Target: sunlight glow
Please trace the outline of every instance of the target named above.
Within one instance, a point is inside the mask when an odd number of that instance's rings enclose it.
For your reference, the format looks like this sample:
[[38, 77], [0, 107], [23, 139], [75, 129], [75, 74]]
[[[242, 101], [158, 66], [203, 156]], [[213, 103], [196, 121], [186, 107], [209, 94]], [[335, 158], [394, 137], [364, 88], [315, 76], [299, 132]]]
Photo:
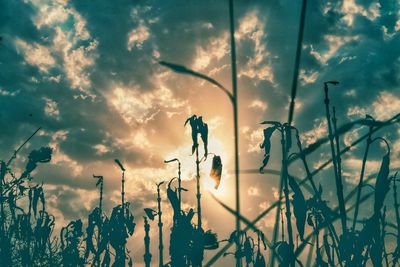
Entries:
[[218, 188], [219, 189], [215, 189], [215, 182], [209, 175], [205, 175], [207, 176], [201, 177], [202, 181], [202, 190], [204, 191], [208, 191], [214, 195], [218, 197], [223, 197], [227, 196], [227, 192], [226, 179], [227, 177], [223, 175], [222, 174], [221, 181], [221, 182]]

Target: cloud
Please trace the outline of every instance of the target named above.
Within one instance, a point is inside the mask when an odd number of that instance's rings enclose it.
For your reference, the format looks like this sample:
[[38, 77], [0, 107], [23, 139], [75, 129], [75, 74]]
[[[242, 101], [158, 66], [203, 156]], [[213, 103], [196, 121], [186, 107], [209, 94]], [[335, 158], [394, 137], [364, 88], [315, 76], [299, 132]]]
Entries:
[[196, 55], [192, 64], [192, 68], [199, 71], [206, 69], [213, 61], [217, 62], [227, 55], [229, 47], [228, 48], [229, 42], [229, 36], [228, 32], [224, 32], [219, 36], [210, 38], [205, 46], [206, 47], [197, 47], [196, 51]]
[[400, 106], [400, 97], [388, 91], [382, 90], [375, 99], [371, 101], [369, 105], [363, 107], [357, 106], [350, 106], [347, 111], [347, 115], [351, 117], [353, 116], [358, 117], [364, 118], [367, 113], [372, 116], [376, 119], [382, 121], [386, 120], [390, 118], [399, 113], [398, 107]]
[[380, 3], [371, 3], [368, 9], [367, 9], [363, 6], [356, 3], [355, 0], [347, 0], [342, 3], [341, 11], [344, 15], [342, 19], [346, 24], [346, 25], [350, 27], [353, 26], [355, 18], [358, 14], [365, 17], [372, 21], [376, 20], [380, 15], [380, 10], [381, 6]]
[[143, 45], [144, 42], [150, 37], [150, 33], [148, 28], [145, 25], [141, 24], [138, 27], [132, 30], [128, 33], [128, 39], [127, 48], [130, 52], [133, 48], [141, 49]]
[[302, 84], [303, 85], [310, 84], [314, 83], [317, 79], [319, 74], [317, 71], [310, 71], [306, 72], [306, 70], [302, 69], [301, 68], [299, 75], [299, 79], [301, 80]]
[[105, 154], [111, 150], [106, 146], [103, 144], [96, 144], [93, 148], [97, 151], [95, 152], [101, 155]]
[[257, 187], [249, 187], [248, 191], [247, 192], [249, 196], [259, 196], [260, 194], [259, 188]]
[[43, 100], [44, 100], [46, 104], [44, 110], [45, 114], [56, 119], [60, 119], [60, 113], [57, 102], [46, 97], [44, 97]]
[[325, 43], [326, 41], [327, 48], [323, 50], [320, 52], [315, 49], [313, 45], [310, 45], [310, 54], [316, 58], [321, 64], [327, 64], [327, 63], [331, 58], [339, 56], [338, 51], [340, 51], [340, 48], [349, 43], [353, 41], [355, 41], [359, 40], [359, 36], [344, 36], [332, 35], [329, 34], [324, 36]]
[[262, 101], [258, 99], [256, 99], [252, 101], [248, 106], [249, 108], [258, 109], [262, 111], [265, 111], [267, 109], [267, 105], [266, 102]]
[[[33, 18], [33, 22], [39, 32], [46, 33], [50, 32], [46, 38], [44, 44], [33, 43], [32, 45], [21, 39], [17, 38], [15, 42], [17, 47], [23, 51], [27, 63], [38, 67], [43, 72], [47, 73], [52, 68], [62, 71], [71, 84], [71, 88], [78, 89], [85, 95], [95, 96], [91, 90], [91, 84], [89, 67], [93, 66], [96, 56], [95, 52], [98, 42], [92, 38], [86, 27], [86, 22], [79, 12], [70, 5], [68, 1], [27, 1], [32, 5], [36, 12]], [[61, 75], [51, 77], [58, 77], [55, 81], [60, 82]]]
[[252, 78], [256, 78], [260, 80], [266, 80], [274, 84], [273, 68], [269, 63], [267, 59], [270, 54], [265, 43], [266, 33], [264, 32], [265, 22], [260, 19], [259, 13], [255, 11], [251, 11], [241, 18], [238, 29], [236, 35], [239, 44], [246, 41], [250, 41], [254, 44], [253, 53], [245, 65], [239, 72], [239, 76], [243, 75]]
[[49, 70], [56, 62], [54, 58], [51, 53], [50, 49], [47, 47], [36, 43], [30, 44], [20, 39], [16, 39], [15, 43], [17, 47], [21, 52], [24, 56], [25, 59], [28, 64], [38, 67], [40, 71], [47, 73]]
[[300, 135], [301, 140], [307, 145], [314, 143], [319, 139], [323, 137], [327, 136], [327, 124], [326, 119], [320, 118], [314, 120], [314, 125], [313, 129], [302, 133]]
[[87, 46], [80, 46], [79, 48], [68, 51], [64, 51], [64, 70], [68, 79], [70, 80], [72, 88], [80, 89], [80, 90], [88, 94], [91, 87], [91, 83], [90, 79], [89, 74], [86, 69], [94, 64], [94, 58], [90, 54], [96, 49], [97, 45], [97, 41], [93, 41]]
[[393, 94], [393, 93], [386, 91], [381, 91], [377, 99], [372, 103], [373, 113], [374, 114], [376, 119], [381, 120], [386, 120], [399, 113], [400, 101], [400, 97]]
[[253, 130], [251, 130], [251, 128], [247, 126], [241, 128], [241, 133], [244, 138], [247, 142], [247, 152], [250, 153], [260, 153], [261, 155], [262, 150], [260, 147], [261, 142], [262, 144], [263, 138], [263, 131], [259, 129]]
[[173, 111], [183, 107], [186, 101], [175, 99], [172, 91], [164, 86], [162, 86], [153, 92], [142, 93], [141, 91], [136, 88], [131, 89], [118, 87], [114, 88], [108, 98], [109, 102], [122, 117], [127, 124], [136, 123], [146, 123], [154, 119], [154, 116], [161, 111]]

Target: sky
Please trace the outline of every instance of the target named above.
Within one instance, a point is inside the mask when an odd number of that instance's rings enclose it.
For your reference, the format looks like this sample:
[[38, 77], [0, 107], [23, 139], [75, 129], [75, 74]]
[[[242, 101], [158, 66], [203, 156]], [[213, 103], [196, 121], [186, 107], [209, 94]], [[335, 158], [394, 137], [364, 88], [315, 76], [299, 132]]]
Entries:
[[[181, 160], [184, 187], [190, 190], [184, 193], [184, 209], [195, 208], [195, 159], [191, 154], [190, 127], [184, 127], [185, 120], [195, 113], [209, 125], [209, 152], [221, 155], [223, 166], [222, 182], [219, 190], [214, 190], [209, 176], [211, 159], [201, 164], [202, 205], [205, 228], [216, 231], [220, 239], [227, 238], [234, 227], [234, 217], [212, 200], [211, 193], [229, 206], [234, 207], [234, 163], [233, 114], [229, 99], [215, 87], [199, 79], [174, 73], [157, 63], [162, 60], [183, 65], [212, 77], [230, 89], [231, 83], [228, 1], [138, 0], [95, 1], [67, 0], [12, 0], [0, 2], [0, 106], [0, 159], [7, 160], [15, 149], [40, 126], [40, 131], [19, 153], [13, 165], [15, 173], [22, 172], [29, 151], [48, 145], [54, 149], [52, 162], [39, 166], [31, 183], [44, 183], [48, 208], [56, 217], [58, 228], [73, 220], [85, 217], [98, 203], [99, 194], [92, 175], [103, 175], [105, 180], [104, 205], [108, 211], [120, 201], [121, 172], [113, 160], [117, 158], [126, 166], [126, 198], [131, 204], [137, 226], [127, 245], [137, 266], [143, 266], [143, 208], [156, 208], [156, 183], [177, 176], [176, 165], [162, 163], [166, 159], [177, 157]], [[370, 115], [379, 120], [385, 120], [400, 112], [400, 2], [393, 0], [371, 1], [346, 0], [342, 1], [308, 1], [306, 14], [294, 124], [299, 129], [304, 147], [327, 135], [323, 96], [323, 81], [336, 80], [341, 83], [330, 91], [331, 103], [337, 108], [338, 125]], [[262, 165], [263, 152], [260, 148], [263, 127], [258, 123], [265, 120], [287, 121], [287, 117], [301, 7], [301, 1], [284, 0], [262, 1], [240, 1], [235, 2], [235, 17], [237, 56], [240, 170], [258, 169]], [[242, 215], [252, 220], [277, 198], [279, 177], [267, 174], [240, 174]], [[343, 175], [346, 193], [354, 188], [358, 178], [364, 144], [343, 156]], [[391, 163], [392, 169], [400, 167], [400, 128], [398, 124], [380, 131], [378, 135], [386, 137], [392, 146]], [[324, 196], [332, 206], [336, 206], [333, 172], [330, 166], [315, 178], [324, 188]], [[367, 167], [367, 175], [378, 171], [385, 149], [376, 142]], [[167, 248], [172, 215], [164, 187], [162, 193], [162, 207], [165, 215], [164, 242]], [[279, 170], [281, 158], [278, 135], [272, 138], [272, 157], [267, 168]], [[329, 158], [329, 146], [324, 146], [308, 157], [313, 169]], [[340, 140], [343, 147], [369, 130], [365, 128], [354, 128]], [[151, 246], [154, 265], [158, 256], [156, 223], [151, 223]], [[274, 212], [257, 224], [270, 237], [274, 224]], [[305, 171], [297, 165], [290, 168], [291, 174], [304, 178]], [[219, 261], [217, 266], [232, 266], [232, 257], [227, 256]], [[368, 216], [370, 209], [361, 209], [361, 216]], [[205, 258], [210, 258], [216, 251], [206, 251]], [[163, 257], [168, 258], [168, 247]]]

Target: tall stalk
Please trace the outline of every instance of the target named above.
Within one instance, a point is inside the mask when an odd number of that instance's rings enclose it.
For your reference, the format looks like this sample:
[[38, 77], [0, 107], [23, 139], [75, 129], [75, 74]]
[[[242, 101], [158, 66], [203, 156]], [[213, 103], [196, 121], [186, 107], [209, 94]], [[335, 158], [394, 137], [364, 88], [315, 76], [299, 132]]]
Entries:
[[96, 249], [93, 265], [96, 266], [100, 266], [100, 259], [102, 251], [100, 249], [99, 243], [102, 242], [103, 238], [102, 234], [103, 230], [103, 213], [102, 209], [103, 195], [103, 188], [104, 178], [103, 176], [99, 176], [93, 175], [93, 178], [98, 179], [96, 186], [100, 186], [99, 193], [99, 223], [98, 227], [97, 246], [97, 251]]
[[[283, 193], [283, 181], [284, 180], [280, 179], [279, 192], [279, 201], [277, 202], [276, 211], [275, 221], [274, 225], [273, 234], [273, 239], [272, 244], [276, 244], [278, 238], [279, 230], [279, 224], [281, 205], [281, 201]], [[272, 249], [270, 253], [270, 260], [269, 265], [272, 267], [274, 267], [275, 263], [276, 254], [274, 249]], [[283, 165], [281, 168], [281, 174], [283, 171]], [[284, 231], [284, 229], [281, 230]]]
[[285, 197], [285, 212], [287, 224], [288, 239], [291, 259], [290, 260], [290, 266], [295, 267], [294, 250], [293, 233], [291, 221], [291, 214], [290, 201], [288, 181], [288, 177], [287, 156], [288, 150], [287, 141], [285, 137], [285, 126], [281, 128], [281, 136], [282, 158], [282, 174], [281, 178], [283, 182], [283, 189]]
[[[336, 186], [340, 215], [341, 222], [342, 226], [342, 233], [345, 234], [347, 233], [346, 211], [345, 206], [343, 194], [343, 185], [338, 172], [338, 166], [336, 151], [335, 153], [334, 135], [331, 123], [331, 119], [329, 102], [330, 102], [328, 95], [328, 84], [337, 85], [339, 83], [334, 81], [324, 82], [325, 99], [324, 99], [326, 111], [326, 116], [329, 134], [329, 138], [330, 144], [334, 171]], [[340, 150], [338, 149], [337, 154], [340, 154]]]
[[200, 175], [200, 170], [199, 166], [200, 164], [198, 150], [198, 146], [196, 149], [196, 186], [197, 194], [196, 192], [197, 204], [198, 222], [198, 228], [199, 230], [202, 229], [202, 222], [201, 203], [201, 194]]
[[[303, 149], [301, 144], [300, 137], [298, 129], [292, 126], [296, 133], [297, 146], [298, 146], [300, 157], [306, 172], [306, 178], [310, 183], [314, 191], [315, 196], [316, 196], [318, 201], [322, 203], [322, 197], [318, 191], [318, 190], [313, 179], [313, 175], [310, 171], [309, 166], [307, 162], [306, 156], [303, 152]], [[329, 220], [328, 223], [328, 228], [329, 234], [334, 245], [334, 248], [339, 258], [339, 252], [337, 248], [337, 242], [339, 242], [339, 238], [338, 237], [335, 229], [333, 225]], [[321, 211], [326, 219], [327, 215], [322, 209]]]
[[[230, 33], [231, 60], [232, 84], [233, 91], [232, 100], [234, 120], [234, 130], [235, 160], [235, 184], [236, 206], [236, 210], [237, 214], [240, 214], [240, 197], [239, 174], [239, 156], [238, 133], [238, 122], [237, 85], [236, 55], [235, 37], [234, 16], [234, 9], [233, 0], [229, 0], [229, 11]], [[236, 230], [239, 234], [240, 230], [240, 220], [238, 216], [236, 216], [236, 223], [235, 221]], [[241, 258], [236, 258], [236, 267], [241, 267], [242, 263]]]
[[163, 260], [163, 233], [162, 229], [163, 227], [162, 218], [161, 201], [160, 190], [160, 186], [165, 182], [159, 182], [161, 183], [157, 184], [157, 194], [158, 212], [157, 211], [158, 218], [159, 236], [159, 267], [164, 267]]
[[[5, 198], [3, 198], [3, 180], [4, 182], [7, 167], [4, 161], [0, 161], [0, 236], [1, 240], [4, 240], [5, 236], [4, 219], [5, 218], [4, 207]], [[0, 250], [2, 253], [4, 252], [2, 248], [3, 245], [0, 245]]]
[[292, 83], [291, 94], [291, 101], [289, 107], [288, 124], [291, 125], [293, 119], [297, 89], [298, 77], [300, 65], [300, 61], [302, 48], [302, 45], [304, 29], [305, 20], [307, 5], [307, 0], [302, 0], [302, 4], [299, 29], [297, 42], [296, 53], [294, 68]]
[[371, 126], [369, 130], [368, 136], [366, 142], [366, 147], [364, 152], [362, 164], [360, 174], [359, 182], [357, 188], [357, 192], [356, 203], [353, 221], [352, 227], [352, 231], [354, 232], [356, 227], [357, 217], [358, 219], [359, 205], [360, 200], [363, 184], [364, 176], [366, 163], [369, 151], [373, 127]]
[[399, 208], [400, 206], [398, 202], [398, 198], [396, 181], [397, 173], [392, 177], [393, 181], [393, 192], [394, 204], [396, 220], [397, 230], [397, 236], [396, 234], [397, 240], [397, 244], [393, 257], [394, 267], [400, 256], [400, 215]]
[[[336, 153], [337, 169], [338, 177], [341, 184], [342, 184], [342, 176], [341, 159], [340, 150], [341, 152], [340, 145], [339, 136], [337, 128], [337, 123], [336, 110], [335, 106], [332, 107], [333, 113], [332, 122], [333, 124], [334, 136], [336, 147]], [[343, 192], [343, 185], [341, 185], [342, 189]]]
[[152, 256], [150, 252], [150, 238], [149, 234], [150, 230], [150, 225], [148, 222], [147, 218], [144, 215], [144, 225], [145, 235], [144, 239], [145, 249], [145, 253], [143, 257], [144, 257], [145, 267], [150, 267], [151, 261]]
[[[115, 159], [115, 161], [120, 168], [122, 172], [121, 187], [121, 206], [122, 220], [124, 220], [125, 216], [125, 197], [124, 199], [125, 193], [125, 172], [126, 170], [123, 166], [121, 162], [117, 159]], [[125, 265], [126, 253], [126, 242], [123, 242], [123, 245], [121, 251], [122, 254], [121, 257]]]
[[381, 238], [380, 240], [383, 252], [384, 259], [387, 267], [389, 266], [388, 254], [386, 249], [385, 242], [386, 230], [385, 232], [386, 222], [386, 206], [384, 206], [384, 209], [382, 214], [381, 223], [382, 230], [381, 234]]
[[102, 210], [103, 194], [103, 190], [104, 178], [103, 176], [99, 176], [93, 175], [94, 178], [98, 179], [98, 181], [96, 185], [100, 185], [99, 198], [99, 205], [100, 217], [102, 214]]

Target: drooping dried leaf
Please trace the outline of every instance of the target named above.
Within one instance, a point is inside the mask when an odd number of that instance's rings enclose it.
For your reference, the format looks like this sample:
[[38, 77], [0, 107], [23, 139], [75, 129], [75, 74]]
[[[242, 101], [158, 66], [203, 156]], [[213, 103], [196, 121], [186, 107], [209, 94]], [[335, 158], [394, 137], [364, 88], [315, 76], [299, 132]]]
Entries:
[[213, 158], [212, 162], [212, 166], [210, 174], [210, 177], [215, 181], [215, 185], [214, 188], [217, 189], [218, 189], [221, 180], [222, 170], [222, 162], [220, 156], [216, 156], [216, 154]]
[[293, 201], [292, 201], [294, 213], [296, 220], [296, 226], [300, 236], [301, 240], [303, 240], [304, 235], [304, 231], [307, 213], [307, 207], [305, 199], [303, 194], [299, 186], [295, 180], [292, 176], [288, 175], [289, 184], [291, 188], [294, 193], [293, 197]]
[[285, 241], [282, 241], [277, 243], [277, 252], [281, 260], [281, 266], [289, 266], [289, 264], [291, 261], [292, 253], [291, 253], [289, 244]]
[[204, 249], [209, 250], [213, 250], [218, 248], [219, 246], [218, 240], [217, 238], [217, 234], [212, 232], [213, 231], [209, 230], [204, 233]]
[[150, 208], [144, 208], [144, 210], [148, 218], [153, 221], [155, 217], [156, 212], [152, 209]]
[[264, 148], [264, 155], [263, 164], [261, 168], [260, 166], [260, 171], [261, 173], [268, 163], [270, 157], [271, 143], [271, 139], [273, 132], [278, 128], [275, 126], [271, 126], [273, 127], [269, 127], [263, 130], [264, 139], [262, 145], [261, 143], [260, 148]]
[[266, 264], [264, 256], [258, 251], [256, 257], [254, 265], [254, 267], [266, 267]]
[[250, 264], [252, 262], [253, 258], [254, 248], [251, 237], [247, 237], [245, 240], [244, 245], [244, 253], [247, 265], [248, 264]]
[[129, 202], [126, 203], [125, 213], [124, 224], [129, 235], [132, 236], [132, 235], [134, 232], [134, 231], [136, 224], [134, 221], [134, 217], [132, 213], [130, 212], [129, 207]]
[[201, 115], [197, 120], [198, 130], [200, 134], [201, 138], [203, 142], [204, 150], [204, 157], [207, 158], [208, 152], [208, 126], [207, 124], [203, 122], [202, 117]]
[[198, 146], [198, 136], [199, 132], [197, 120], [197, 116], [195, 115], [193, 115], [185, 121], [184, 126], [189, 122], [192, 132], [191, 130], [192, 142], [193, 142], [192, 147], [192, 154], [193, 154]]
[[45, 210], [45, 198], [44, 194], [43, 187], [38, 187], [40, 188], [39, 197], [40, 201], [42, 205], [42, 209]]
[[241, 238], [242, 233], [240, 230], [239, 232], [235, 230], [230, 234], [229, 241], [231, 243], [233, 242], [238, 243], [240, 240], [240, 236]]
[[35, 218], [37, 214], [37, 206], [40, 196], [40, 187], [34, 189], [33, 194], [32, 207]]
[[169, 200], [174, 211], [174, 213], [177, 217], [179, 214], [179, 202], [178, 197], [176, 191], [175, 191], [171, 189], [171, 185], [172, 181], [176, 178], [172, 178], [168, 184], [167, 192], [167, 196]]
[[4, 161], [0, 161], [0, 181], [3, 181], [7, 171], [7, 167], [5, 162]]

